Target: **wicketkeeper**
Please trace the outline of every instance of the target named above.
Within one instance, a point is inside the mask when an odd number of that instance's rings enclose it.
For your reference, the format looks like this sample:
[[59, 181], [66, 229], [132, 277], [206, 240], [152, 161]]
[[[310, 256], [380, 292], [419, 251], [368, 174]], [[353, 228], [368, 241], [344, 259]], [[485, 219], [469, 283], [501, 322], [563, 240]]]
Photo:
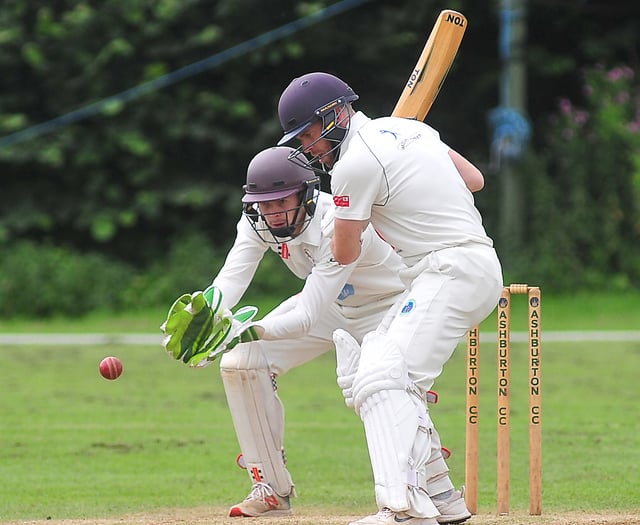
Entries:
[[[397, 274], [404, 267], [399, 257], [369, 226], [362, 234], [362, 255], [351, 265], [339, 265], [332, 256], [333, 205], [331, 196], [319, 190], [320, 182], [314, 171], [288, 161], [294, 149], [274, 146], [257, 154], [248, 165], [242, 217], [238, 223], [236, 239], [222, 268], [206, 291], [182, 295], [172, 307], [163, 326], [165, 348], [177, 359], [196, 367], [209, 363], [219, 355], [222, 379], [245, 466], [253, 485], [248, 497], [230, 508], [230, 517], [280, 516], [292, 514], [290, 498], [295, 496], [294, 484], [284, 458], [284, 409], [277, 392], [276, 377], [335, 348], [332, 335], [337, 328], [347, 331], [359, 342], [379, 325], [384, 315], [406, 289]], [[285, 301], [260, 320], [251, 320], [256, 311], [249, 306], [231, 313], [249, 286], [264, 254], [269, 249], [276, 253], [293, 274], [305, 282], [301, 292]], [[438, 483], [449, 474], [443, 459], [434, 463], [429, 476]], [[338, 375], [342, 377], [354, 366], [351, 360], [360, 358], [357, 354], [337, 362]], [[442, 457], [438, 435], [433, 440], [434, 456]]]

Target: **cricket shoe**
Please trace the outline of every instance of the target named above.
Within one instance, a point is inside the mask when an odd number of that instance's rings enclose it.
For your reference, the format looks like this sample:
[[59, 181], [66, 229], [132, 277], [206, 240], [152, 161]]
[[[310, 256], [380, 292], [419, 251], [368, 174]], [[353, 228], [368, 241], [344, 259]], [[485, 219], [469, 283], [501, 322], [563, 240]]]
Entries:
[[438, 523], [442, 525], [446, 524], [451, 525], [460, 524], [472, 517], [471, 514], [467, 508], [464, 498], [464, 486], [459, 490], [453, 490], [447, 499], [440, 500], [432, 498], [432, 501], [440, 513], [440, 515], [436, 518]]
[[231, 507], [229, 513], [229, 517], [257, 517], [288, 516], [293, 514], [288, 496], [284, 497], [279, 496], [269, 485], [260, 482], [253, 485], [251, 492], [244, 501]]
[[375, 515], [368, 516], [356, 521], [350, 523], [349, 525], [396, 525], [400, 524], [409, 525], [438, 525], [436, 518], [423, 518], [413, 517], [403, 512], [395, 512], [385, 507]]

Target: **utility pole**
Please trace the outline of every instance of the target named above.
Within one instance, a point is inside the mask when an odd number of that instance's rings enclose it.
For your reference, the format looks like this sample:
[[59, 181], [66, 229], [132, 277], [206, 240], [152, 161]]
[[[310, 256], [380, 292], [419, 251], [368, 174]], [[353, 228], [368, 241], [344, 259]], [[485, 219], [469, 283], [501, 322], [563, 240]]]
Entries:
[[530, 134], [529, 126], [526, 116], [526, 69], [524, 61], [524, 49], [526, 37], [526, 0], [501, 0], [500, 23], [499, 54], [502, 65], [500, 88], [500, 106], [491, 112], [490, 119], [494, 130], [492, 146], [492, 164], [498, 167], [500, 188], [500, 209], [498, 238], [501, 257], [505, 263], [509, 263], [522, 245], [524, 240], [524, 208], [525, 204], [523, 182], [517, 168], [517, 163], [525, 148]]

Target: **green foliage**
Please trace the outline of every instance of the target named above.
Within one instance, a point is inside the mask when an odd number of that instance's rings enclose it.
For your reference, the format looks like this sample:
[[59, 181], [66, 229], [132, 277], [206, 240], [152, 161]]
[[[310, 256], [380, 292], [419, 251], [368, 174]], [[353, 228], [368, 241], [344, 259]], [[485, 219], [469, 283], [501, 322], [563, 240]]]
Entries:
[[[377, 116], [389, 112], [406, 76], [424, 42], [426, 30], [440, 6], [435, 2], [412, 0], [403, 9], [376, 2], [255, 50], [243, 57], [164, 88], [143, 89], [134, 100], [111, 100], [98, 115], [54, 128], [52, 132], [0, 148], [0, 170], [3, 174], [3, 190], [0, 194], [0, 240], [48, 238], [81, 251], [98, 251], [137, 265], [147, 265], [170, 251], [174, 236], [189, 227], [222, 246], [233, 236], [239, 197], [247, 163], [257, 151], [274, 143], [281, 135], [275, 111], [280, 91], [292, 78], [313, 68], [336, 72], [335, 49], [340, 49], [343, 73], [348, 71], [362, 96], [362, 108]], [[107, 0], [98, 4], [65, 0], [44, 5], [9, 0], [0, 6], [0, 27], [9, 28], [0, 31], [0, 128], [6, 134], [44, 123], [159, 78], [307, 15], [315, 15], [327, 6], [327, 2], [305, 2], [203, 1]], [[376, 85], [364, 81], [376, 70]], [[477, 15], [488, 16], [482, 8]]]
[[638, 159], [640, 155], [640, 82], [630, 67], [604, 68], [600, 66], [584, 70], [584, 107], [565, 98], [561, 99], [558, 110], [549, 121], [541, 156], [527, 158], [522, 167], [528, 189], [527, 211], [529, 226], [526, 250], [516, 266], [530, 281], [556, 290], [591, 289], [625, 290], [640, 286], [640, 195]]
[[[451, 145], [482, 166], [489, 154], [488, 132], [482, 125], [499, 89], [499, 3], [449, 2], [410, 0], [392, 3], [372, 1], [345, 14], [324, 21], [171, 85], [149, 87], [152, 81], [223, 52], [302, 17], [317, 14], [333, 2], [229, 0], [129, 0], [34, 2], [7, 0], [0, 3], [0, 132], [5, 137], [64, 116], [44, 134], [0, 147], [0, 243], [32, 242], [65, 247], [79, 254], [97, 253], [126, 265], [134, 285], [121, 299], [129, 306], [139, 292], [159, 302], [212, 275], [223, 256], [219, 247], [228, 246], [233, 238], [246, 166], [253, 155], [281, 137], [276, 111], [279, 94], [293, 77], [315, 69], [343, 75], [360, 95], [357, 107], [374, 117], [390, 113], [440, 8], [461, 9], [470, 20], [463, 44], [428, 119]], [[533, 116], [534, 150], [522, 168], [529, 192], [529, 250], [506, 273], [559, 290], [575, 285], [626, 288], [637, 285], [637, 205], [640, 188], [640, 154], [628, 124], [638, 82], [620, 78], [636, 90], [625, 104], [615, 98], [611, 80], [591, 75], [595, 96], [579, 104], [579, 66], [598, 62], [636, 64], [640, 17], [594, 16], [588, 6], [566, 3], [552, 8], [540, 4], [528, 10], [527, 74], [530, 87], [529, 113]], [[173, 245], [187, 230], [215, 245], [213, 257], [202, 263], [190, 282], [178, 277], [170, 283], [162, 261], [182, 248]], [[547, 139], [548, 121], [557, 94], [565, 92], [573, 107], [589, 113], [590, 119], [569, 142], [561, 133], [578, 114], [558, 116]], [[290, 290], [291, 280], [269, 271], [280, 264], [266, 259], [258, 281], [260, 290]], [[489, 183], [478, 199], [484, 210], [495, 211], [498, 191]], [[111, 101], [89, 118], [71, 122], [69, 115], [106, 99]], [[490, 212], [486, 221], [490, 234], [499, 231]], [[110, 98], [137, 88], [134, 98]], [[165, 264], [173, 269], [179, 266], [172, 258]], [[599, 147], [588, 147], [593, 135]], [[161, 284], [153, 292], [153, 278]]]
[[[17, 317], [47, 318], [59, 316], [82, 317], [93, 311], [135, 311], [141, 308], [169, 307], [180, 294], [206, 289], [223, 263], [227, 251], [216, 250], [205, 236], [197, 232], [185, 236], [174, 242], [167, 254], [145, 267], [136, 266], [95, 253], [83, 253], [59, 247], [22, 241], [2, 245], [0, 252], [0, 317], [7, 319]], [[266, 296], [281, 300], [299, 291], [303, 282], [293, 276], [280, 259], [269, 251], [265, 256], [249, 288], [246, 299], [250, 302]]]
[[[175, 242], [166, 256], [161, 258], [143, 271], [138, 271], [124, 293], [123, 302], [124, 308], [134, 308], [142, 301], [146, 306], [164, 305], [168, 308], [180, 294], [203, 290], [209, 285], [224, 262], [226, 251], [215, 250], [209, 240], [199, 233], [193, 233]], [[280, 259], [268, 251], [263, 259], [249, 288], [248, 297], [271, 295], [284, 299], [298, 290], [297, 285], [300, 281], [292, 277]]]
[[166, 257], [154, 262], [142, 271], [138, 271], [132, 279], [129, 287], [123, 290], [123, 303], [126, 308], [134, 308], [136, 304], [144, 304], [148, 306], [159, 305], [164, 305], [168, 308], [177, 297], [182, 294], [204, 289], [210, 283], [212, 276], [212, 270], [218, 257], [208, 242], [201, 235], [190, 235], [173, 245]]
[[[112, 102], [101, 115], [0, 150], [0, 168], [6, 177], [0, 199], [3, 211], [0, 223], [8, 239], [37, 238], [45, 232], [81, 250], [98, 250], [123, 259], [126, 253], [136, 261], [148, 263], [168, 250], [168, 243], [187, 215], [196, 230], [202, 229], [211, 211], [238, 193], [244, 170], [243, 162], [238, 168], [228, 162], [225, 152], [235, 150], [234, 158], [245, 159], [257, 149], [249, 139], [239, 146], [229, 137], [229, 128], [249, 130], [249, 124], [256, 116], [255, 107], [239, 89], [202, 76], [191, 84], [185, 83], [170, 90], [148, 92], [134, 103]], [[0, 7], [0, 19], [5, 27], [20, 27], [21, 31], [3, 33], [6, 42], [0, 60], [4, 72], [0, 85], [0, 124], [8, 131], [46, 121], [135, 86], [229, 46], [229, 33], [210, 23], [210, 8], [207, 2], [125, 2], [110, 0], [96, 8], [86, 3], [62, 2], [40, 8], [36, 6]], [[235, 221], [222, 213], [216, 219], [220, 228], [214, 234], [221, 242]], [[176, 204], [172, 195], [197, 192], [208, 197]], [[138, 240], [149, 232], [149, 224], [166, 233], [153, 243]], [[210, 104], [207, 94], [217, 95], [222, 101], [216, 106]], [[145, 247], [141, 254], [129, 250], [131, 244]], [[260, 119], [250, 125], [255, 136]], [[271, 104], [264, 109], [272, 117]]]
[[122, 306], [120, 291], [127, 288], [130, 277], [130, 273], [124, 264], [108, 260], [105, 256], [98, 254], [86, 254], [80, 255], [61, 248], [24, 242], [3, 246], [0, 261], [0, 315], [4, 317], [24, 316], [37, 317], [66, 316], [79, 317], [95, 309], [116, 309]]

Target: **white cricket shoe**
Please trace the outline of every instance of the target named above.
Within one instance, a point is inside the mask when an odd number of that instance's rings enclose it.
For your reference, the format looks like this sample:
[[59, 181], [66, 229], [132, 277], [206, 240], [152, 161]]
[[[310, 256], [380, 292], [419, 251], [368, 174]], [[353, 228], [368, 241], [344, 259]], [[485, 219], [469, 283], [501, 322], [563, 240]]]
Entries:
[[356, 521], [350, 523], [349, 525], [396, 525], [400, 524], [411, 525], [438, 525], [436, 518], [420, 518], [410, 516], [403, 512], [399, 512], [397, 513], [385, 507], [375, 515], [368, 516]]
[[440, 513], [440, 515], [436, 518], [438, 523], [442, 525], [446, 524], [453, 525], [459, 524], [471, 518], [471, 514], [467, 508], [464, 498], [464, 486], [459, 490], [453, 490], [452, 494], [447, 499], [439, 500], [432, 498], [434, 504]]
[[251, 492], [244, 501], [231, 507], [229, 513], [229, 517], [259, 517], [286, 516], [294, 514], [292, 513], [289, 496], [283, 497], [279, 496], [269, 485], [260, 482], [253, 485]]

